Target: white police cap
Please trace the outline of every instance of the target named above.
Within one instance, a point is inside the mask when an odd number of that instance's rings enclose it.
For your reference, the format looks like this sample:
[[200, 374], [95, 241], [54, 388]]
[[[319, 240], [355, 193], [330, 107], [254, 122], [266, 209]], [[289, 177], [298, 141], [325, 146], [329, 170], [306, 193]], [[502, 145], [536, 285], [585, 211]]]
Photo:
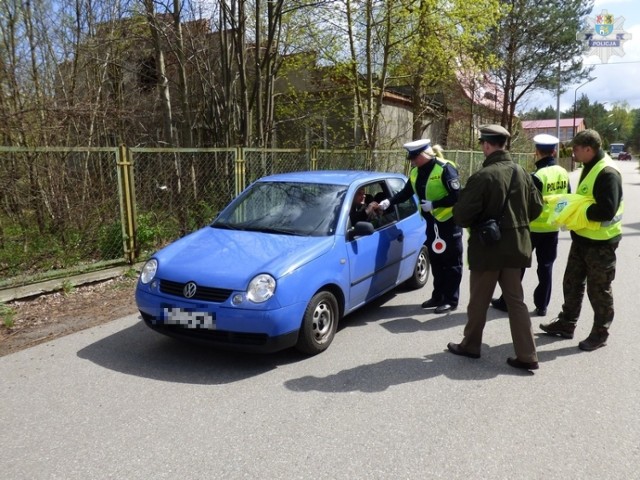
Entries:
[[559, 139], [553, 135], [547, 134], [539, 134], [533, 137], [533, 141], [536, 146], [547, 147], [556, 147], [559, 143]]
[[431, 157], [435, 157], [435, 153], [431, 146], [431, 142], [430, 139], [421, 139], [406, 143], [402, 146], [408, 151], [407, 158], [414, 158], [421, 153], [424, 152]]

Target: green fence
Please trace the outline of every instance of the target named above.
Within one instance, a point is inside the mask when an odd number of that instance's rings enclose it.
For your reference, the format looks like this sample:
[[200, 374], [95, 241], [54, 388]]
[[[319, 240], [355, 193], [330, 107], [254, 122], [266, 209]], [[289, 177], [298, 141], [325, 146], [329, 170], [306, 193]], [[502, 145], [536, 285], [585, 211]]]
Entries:
[[[408, 173], [405, 150], [379, 151], [329, 150], [265, 150], [245, 148], [220, 149], [123, 148], [34, 148], [0, 147], [0, 289], [22, 285], [45, 279], [60, 278], [113, 265], [123, 265], [145, 259], [152, 252], [181, 236], [209, 223], [216, 213], [253, 181], [265, 175], [289, 171], [351, 169], [390, 171]], [[445, 156], [457, 164], [463, 184], [469, 175], [480, 167], [483, 160], [482, 152], [448, 151]], [[533, 156], [529, 154], [513, 154], [514, 160], [530, 170], [533, 166]]]
[[71, 268], [100, 268], [105, 264], [122, 262], [123, 238], [124, 233], [119, 222], [122, 214], [122, 188], [119, 165], [120, 161], [119, 150], [114, 148], [16, 148], [2, 147], [0, 154], [0, 287], [23, 284], [46, 278]]

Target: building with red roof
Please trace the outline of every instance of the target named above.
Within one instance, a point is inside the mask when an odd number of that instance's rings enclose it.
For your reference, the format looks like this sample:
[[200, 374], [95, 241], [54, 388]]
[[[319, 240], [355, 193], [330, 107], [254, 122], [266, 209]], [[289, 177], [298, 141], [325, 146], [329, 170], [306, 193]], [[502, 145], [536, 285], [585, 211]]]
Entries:
[[558, 137], [561, 143], [568, 143], [573, 137], [577, 133], [587, 128], [583, 117], [575, 118], [575, 126], [573, 118], [563, 119], [559, 119], [559, 135], [558, 133], [558, 119], [530, 120], [524, 120], [521, 122], [524, 133], [530, 139], [539, 134], [550, 134]]

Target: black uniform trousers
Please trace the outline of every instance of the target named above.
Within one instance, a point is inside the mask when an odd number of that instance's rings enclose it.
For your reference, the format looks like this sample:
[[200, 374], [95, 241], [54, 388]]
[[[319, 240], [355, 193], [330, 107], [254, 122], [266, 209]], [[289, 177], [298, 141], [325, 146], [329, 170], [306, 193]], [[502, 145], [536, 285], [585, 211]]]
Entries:
[[[557, 257], [558, 232], [530, 232], [532, 248], [536, 255], [538, 284], [533, 293], [534, 304], [536, 309], [546, 310], [550, 302], [551, 297], [553, 265]], [[521, 271], [521, 278], [523, 278], [527, 269], [523, 268]], [[504, 296], [499, 297], [504, 305]]]
[[553, 265], [557, 256], [558, 236], [558, 232], [531, 232], [530, 235], [533, 249], [536, 256], [538, 284], [533, 293], [534, 304], [536, 308], [542, 309], [546, 309], [549, 304], [551, 296]]
[[[433, 292], [431, 298], [437, 301], [439, 305], [448, 304], [454, 307], [458, 305], [460, 285], [463, 271], [463, 255], [462, 228], [455, 224], [452, 219], [439, 223], [432, 215], [427, 215], [427, 239], [426, 244], [428, 248], [431, 271], [433, 279]], [[440, 253], [434, 252], [434, 242], [438, 237], [446, 243], [446, 248]]]

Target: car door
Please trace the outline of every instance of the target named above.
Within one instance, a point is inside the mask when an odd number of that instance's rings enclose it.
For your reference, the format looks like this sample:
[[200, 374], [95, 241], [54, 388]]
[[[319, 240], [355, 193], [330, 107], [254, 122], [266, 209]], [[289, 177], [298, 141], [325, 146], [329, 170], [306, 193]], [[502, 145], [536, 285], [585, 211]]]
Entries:
[[[400, 283], [408, 278], [413, 274], [419, 252], [426, 240], [426, 222], [418, 206], [416, 195], [397, 206], [398, 220], [396, 224], [397, 228], [403, 232], [403, 237], [401, 259], [401, 266], [398, 272], [398, 278], [395, 279], [396, 283]], [[393, 178], [388, 180], [389, 185], [392, 195], [403, 189], [406, 182], [400, 178]]]
[[[403, 251], [403, 232], [397, 225], [399, 217], [398, 208], [395, 206], [390, 208], [371, 222], [375, 229], [372, 235], [359, 236], [352, 239], [346, 238], [350, 275], [349, 310], [363, 304], [394, 286], [401, 266]], [[383, 181], [367, 185], [367, 194], [373, 195], [376, 199], [388, 198], [390, 193], [388, 185]]]

